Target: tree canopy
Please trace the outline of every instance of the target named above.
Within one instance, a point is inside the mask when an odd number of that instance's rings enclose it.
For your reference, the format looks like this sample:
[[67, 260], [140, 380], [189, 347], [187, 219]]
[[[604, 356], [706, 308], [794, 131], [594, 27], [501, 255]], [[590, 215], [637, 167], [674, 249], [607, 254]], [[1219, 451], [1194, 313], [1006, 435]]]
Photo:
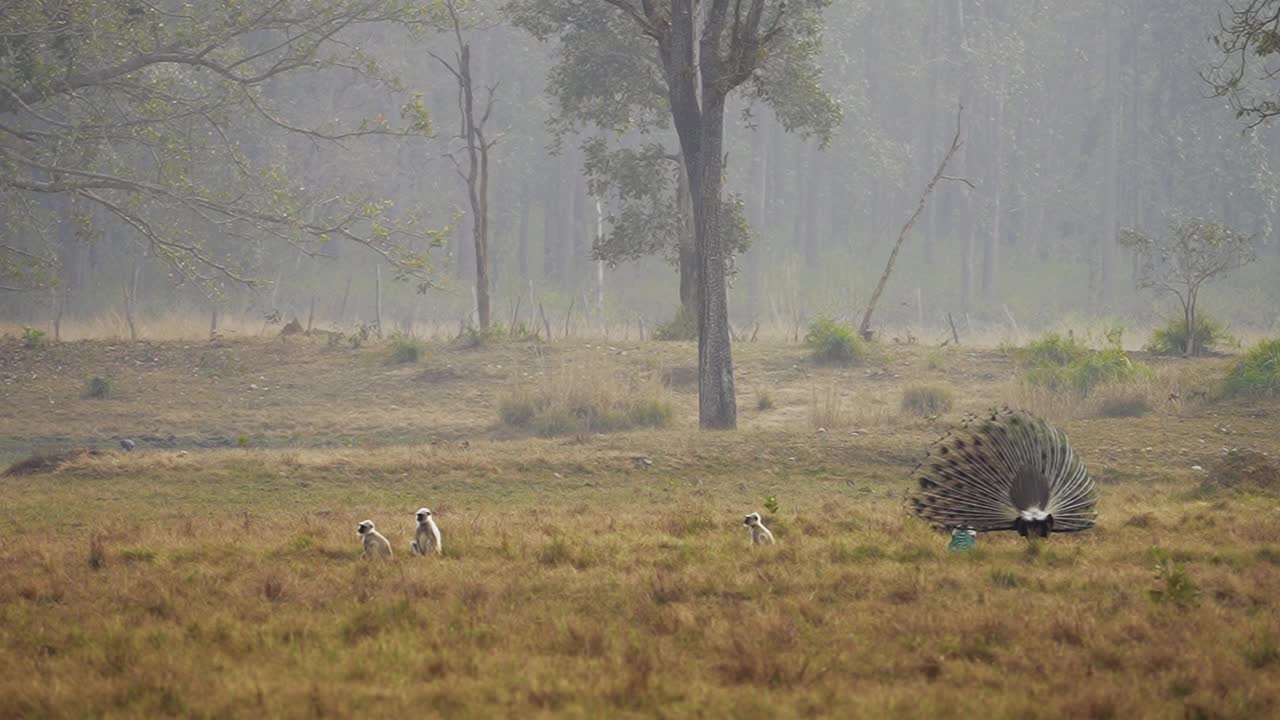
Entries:
[[264, 241], [279, 241], [310, 255], [325, 253], [327, 240], [346, 239], [367, 247], [422, 284], [429, 282], [427, 251], [441, 236], [410, 215], [396, 215], [390, 202], [327, 182], [309, 186], [290, 180], [288, 159], [274, 155], [266, 140], [273, 131], [302, 137], [315, 144], [341, 144], [372, 136], [423, 136], [431, 128], [421, 97], [404, 97], [398, 116], [299, 118], [287, 111], [287, 84], [302, 75], [324, 73], [399, 90], [362, 43], [362, 33], [376, 24], [416, 22], [421, 10], [401, 0], [243, 0], [228, 3], [48, 1], [8, 2], [0, 16], [0, 213], [4, 223], [38, 242], [0, 244], [0, 277], [13, 288], [43, 283], [54, 260], [47, 243], [55, 235], [67, 236], [66, 217], [76, 217], [78, 233], [92, 233], [105, 223], [125, 227], [149, 254], [167, 264], [176, 278], [211, 283], [254, 283], [254, 252]]

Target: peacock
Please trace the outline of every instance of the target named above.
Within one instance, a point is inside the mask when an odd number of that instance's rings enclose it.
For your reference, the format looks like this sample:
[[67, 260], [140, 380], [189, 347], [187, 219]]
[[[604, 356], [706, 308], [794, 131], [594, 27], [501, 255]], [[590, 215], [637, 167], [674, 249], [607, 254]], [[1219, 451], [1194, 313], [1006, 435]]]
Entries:
[[1065, 435], [1046, 421], [1026, 412], [1005, 408], [983, 416], [972, 416], [958, 429], [937, 440], [912, 474], [920, 490], [909, 500], [911, 512], [943, 529], [965, 528], [981, 532], [1015, 530], [1022, 536], [1047, 537], [1050, 532], [1079, 532], [1093, 527], [1096, 517], [1097, 488], [1081, 460], [1076, 455]]

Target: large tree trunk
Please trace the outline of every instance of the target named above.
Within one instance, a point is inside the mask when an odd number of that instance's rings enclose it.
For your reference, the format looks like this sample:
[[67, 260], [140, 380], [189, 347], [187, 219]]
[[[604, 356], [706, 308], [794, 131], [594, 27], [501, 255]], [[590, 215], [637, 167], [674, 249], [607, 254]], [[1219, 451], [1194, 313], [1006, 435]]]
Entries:
[[717, 97], [703, 98], [700, 168], [692, 185], [699, 272], [702, 299], [699, 327], [699, 395], [700, 423], [704, 429], [732, 429], [736, 427], [736, 405], [727, 304], [725, 256], [723, 251], [722, 160], [724, 99]]

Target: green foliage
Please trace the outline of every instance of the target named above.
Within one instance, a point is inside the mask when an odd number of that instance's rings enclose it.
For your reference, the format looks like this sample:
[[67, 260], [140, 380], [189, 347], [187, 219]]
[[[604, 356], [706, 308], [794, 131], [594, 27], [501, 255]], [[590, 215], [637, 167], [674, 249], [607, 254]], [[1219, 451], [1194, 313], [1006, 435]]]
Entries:
[[1273, 397], [1280, 396], [1280, 338], [1258, 343], [1231, 366], [1224, 385], [1224, 394], [1228, 396], [1252, 396]]
[[[1185, 319], [1180, 315], [1169, 316], [1163, 327], [1154, 330], [1145, 350], [1159, 355], [1174, 356], [1183, 356], [1187, 346], [1187, 331]], [[1190, 354], [1194, 356], [1213, 351], [1232, 342], [1227, 326], [1200, 311], [1196, 317], [1192, 334], [1193, 346]]]
[[939, 415], [952, 409], [954, 402], [954, 394], [950, 387], [937, 384], [913, 384], [904, 388], [901, 404], [902, 411], [921, 416]]
[[1158, 548], [1153, 548], [1151, 554], [1155, 560], [1155, 573], [1158, 586], [1149, 591], [1151, 599], [1155, 602], [1172, 604], [1182, 608], [1198, 606], [1200, 594], [1198, 587], [1187, 573], [1184, 567], [1166, 552]]
[[242, 432], [237, 435], [236, 445], [240, 448], [247, 448], [250, 444], [250, 438], [246, 433]]
[[1107, 336], [1114, 346], [1103, 351], [1092, 351], [1070, 336], [1064, 337], [1056, 333], [1048, 333], [1024, 348], [1012, 351], [1017, 362], [1027, 367], [1025, 379], [1028, 383], [1057, 391], [1072, 391], [1084, 396], [1099, 386], [1153, 377], [1154, 373], [1149, 366], [1131, 361], [1126, 353], [1119, 347], [1120, 335], [1111, 330]]
[[389, 364], [417, 363], [420, 357], [422, 348], [417, 340], [397, 333], [391, 337], [387, 360]]
[[47, 342], [47, 333], [43, 331], [23, 324], [22, 329], [22, 338], [23, 346], [29, 349], [39, 349], [45, 346]]
[[1025, 348], [1014, 351], [1015, 360], [1023, 365], [1032, 366], [1050, 365], [1059, 367], [1065, 366], [1086, 356], [1091, 351], [1072, 336], [1064, 337], [1060, 334], [1051, 332], [1032, 342]]
[[819, 316], [810, 325], [804, 340], [806, 345], [812, 351], [814, 359], [822, 363], [837, 364], [848, 364], [863, 358], [867, 351], [866, 344], [851, 327], [840, 323], [827, 316]]
[[104, 399], [110, 396], [113, 391], [113, 384], [110, 378], [97, 376], [90, 379], [86, 384], [81, 397], [96, 399]]
[[676, 310], [674, 317], [670, 320], [658, 326], [653, 333], [653, 339], [663, 341], [688, 341], [697, 339], [697, 318], [690, 314], [684, 305], [679, 305]]
[[776, 495], [768, 495], [764, 501], [764, 508], [771, 514], [777, 514], [779, 511], [779, 507], [778, 500]]
[[1108, 384], [1129, 382], [1154, 376], [1154, 372], [1145, 364], [1131, 361], [1123, 350], [1109, 349], [1102, 351], [1093, 351], [1065, 365], [1041, 364], [1029, 369], [1024, 377], [1029, 383], [1057, 391], [1073, 391], [1085, 397], [1097, 387]]

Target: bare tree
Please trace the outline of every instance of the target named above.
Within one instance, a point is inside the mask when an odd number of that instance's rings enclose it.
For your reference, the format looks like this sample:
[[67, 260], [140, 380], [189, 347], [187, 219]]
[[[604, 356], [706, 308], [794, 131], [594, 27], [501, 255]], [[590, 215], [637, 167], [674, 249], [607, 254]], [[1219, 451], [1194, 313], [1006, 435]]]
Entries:
[[[1209, 38], [1223, 55], [1202, 76], [1212, 87], [1214, 97], [1227, 98], [1238, 117], [1249, 119], [1249, 127], [1255, 127], [1280, 114], [1280, 97], [1260, 89], [1259, 85], [1280, 79], [1280, 69], [1267, 65], [1267, 58], [1280, 52], [1280, 0], [1232, 0], [1226, 3], [1227, 14], [1219, 17], [1219, 32]], [[1256, 63], [1257, 72], [1250, 71]]]
[[893, 247], [885, 268], [872, 294], [859, 328], [859, 332], [865, 339], [870, 340], [872, 336], [871, 319], [894, 266], [897, 256], [906, 236], [924, 209], [928, 198], [939, 181], [948, 180], [962, 182], [973, 189], [973, 184], [966, 179], [944, 175], [947, 166], [962, 145], [961, 137], [963, 105], [957, 109], [956, 129], [951, 142], [936, 171], [922, 193], [915, 209], [902, 228]]
[[448, 13], [457, 49], [452, 62], [434, 53], [428, 53], [453, 75], [459, 87], [458, 102], [461, 126], [457, 139], [463, 142], [467, 160], [465, 168], [452, 153], [447, 154], [467, 188], [469, 205], [472, 213], [472, 232], [475, 251], [476, 275], [476, 302], [479, 326], [482, 332], [489, 329], [491, 321], [489, 284], [488, 217], [489, 153], [498, 140], [485, 137], [485, 126], [491, 115], [496, 99], [497, 82], [488, 86], [482, 107], [477, 114], [470, 45], [462, 36], [460, 21], [455, 0], [445, 0], [444, 5]]
[[1244, 235], [1224, 225], [1201, 218], [1190, 218], [1172, 223], [1170, 237], [1156, 240], [1134, 229], [1126, 229], [1120, 232], [1118, 239], [1119, 244], [1135, 252], [1139, 260], [1137, 279], [1139, 288], [1172, 294], [1178, 298], [1183, 310], [1186, 342], [1183, 356], [1191, 356], [1200, 353], [1196, 338], [1198, 296], [1205, 283], [1251, 262], [1256, 258], [1254, 237]]

